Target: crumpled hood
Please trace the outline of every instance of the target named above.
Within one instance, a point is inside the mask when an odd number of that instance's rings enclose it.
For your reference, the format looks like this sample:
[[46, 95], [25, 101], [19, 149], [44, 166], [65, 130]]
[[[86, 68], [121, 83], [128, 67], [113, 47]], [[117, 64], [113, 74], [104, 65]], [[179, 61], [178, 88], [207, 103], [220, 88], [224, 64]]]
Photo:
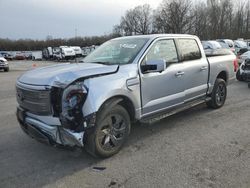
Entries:
[[63, 84], [69, 84], [74, 81], [80, 78], [102, 74], [114, 73], [118, 70], [118, 65], [105, 65], [90, 63], [76, 63], [72, 64], [68, 63], [64, 63], [62, 64], [54, 65], [46, 67], [34, 69], [25, 73], [20, 77], [19, 77], [18, 81], [25, 84], [34, 85], [38, 85], [43, 86], [47, 85], [51, 86], [55, 85], [55, 82]]

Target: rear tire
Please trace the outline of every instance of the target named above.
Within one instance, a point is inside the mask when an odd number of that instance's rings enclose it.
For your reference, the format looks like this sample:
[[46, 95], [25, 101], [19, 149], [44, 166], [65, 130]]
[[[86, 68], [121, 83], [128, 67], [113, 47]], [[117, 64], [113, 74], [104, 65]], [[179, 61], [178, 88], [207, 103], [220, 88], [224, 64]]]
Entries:
[[119, 152], [119, 151], [122, 147], [127, 139], [128, 136], [130, 132], [130, 118], [128, 113], [125, 109], [125, 108], [119, 105], [117, 105], [109, 109], [110, 108], [105, 108], [100, 111], [97, 116], [96, 125], [93, 131], [87, 134], [86, 147], [87, 153], [88, 151], [91, 155], [104, 158], [109, 157]]
[[217, 78], [215, 82], [213, 90], [211, 96], [211, 100], [206, 103], [208, 107], [215, 109], [221, 108], [224, 104], [226, 100], [227, 94], [227, 87], [225, 81], [223, 79]]

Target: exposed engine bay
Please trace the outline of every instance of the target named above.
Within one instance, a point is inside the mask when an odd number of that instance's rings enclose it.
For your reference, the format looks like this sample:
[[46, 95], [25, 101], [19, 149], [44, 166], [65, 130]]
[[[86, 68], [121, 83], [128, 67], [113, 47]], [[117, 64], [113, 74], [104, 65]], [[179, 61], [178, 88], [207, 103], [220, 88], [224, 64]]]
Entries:
[[243, 64], [241, 68], [243, 70], [250, 70], [250, 59], [246, 59]]
[[250, 59], [246, 59], [241, 65], [239, 69], [236, 74], [236, 78], [240, 81], [244, 81], [248, 82], [248, 86], [250, 89]]

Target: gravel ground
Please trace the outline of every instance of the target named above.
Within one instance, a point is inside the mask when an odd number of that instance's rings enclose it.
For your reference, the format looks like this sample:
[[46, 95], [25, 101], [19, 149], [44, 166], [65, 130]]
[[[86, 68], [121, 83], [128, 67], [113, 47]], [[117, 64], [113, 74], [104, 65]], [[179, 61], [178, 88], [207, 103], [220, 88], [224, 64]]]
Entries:
[[[225, 106], [218, 110], [207, 109], [205, 105], [201, 105], [163, 120], [152, 125], [143, 125], [137, 124], [133, 125], [130, 137], [124, 148], [116, 155], [110, 158], [101, 160], [93, 158], [84, 151], [60, 149], [41, 144], [25, 135], [20, 129], [15, 117], [16, 104], [14, 87], [16, 78], [24, 72], [18, 70], [29, 69], [33, 62], [26, 62], [25, 67], [19, 66], [23, 69], [13, 68], [18, 66], [11, 63], [11, 72], [0, 72], [0, 146], [0, 187], [96, 187], [168, 187], [172, 188], [195, 187], [246, 188], [250, 187], [250, 117], [249, 113], [250, 105], [250, 92], [246, 83], [236, 82], [228, 87], [228, 96]], [[42, 62], [43, 66], [51, 63]]]

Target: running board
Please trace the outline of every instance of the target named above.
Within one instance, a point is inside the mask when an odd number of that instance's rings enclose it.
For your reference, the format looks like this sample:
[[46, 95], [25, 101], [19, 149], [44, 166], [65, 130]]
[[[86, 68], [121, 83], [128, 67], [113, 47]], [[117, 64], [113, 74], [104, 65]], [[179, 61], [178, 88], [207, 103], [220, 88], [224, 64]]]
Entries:
[[171, 110], [164, 113], [164, 112], [159, 114], [159, 113], [155, 115], [149, 116], [146, 117], [141, 119], [140, 122], [144, 124], [152, 124], [161, 120], [165, 118], [180, 112], [196, 106], [202, 104], [211, 100], [211, 99], [212, 98], [208, 97], [204, 100], [205, 99], [193, 102], [190, 102], [185, 105], [182, 107]]

